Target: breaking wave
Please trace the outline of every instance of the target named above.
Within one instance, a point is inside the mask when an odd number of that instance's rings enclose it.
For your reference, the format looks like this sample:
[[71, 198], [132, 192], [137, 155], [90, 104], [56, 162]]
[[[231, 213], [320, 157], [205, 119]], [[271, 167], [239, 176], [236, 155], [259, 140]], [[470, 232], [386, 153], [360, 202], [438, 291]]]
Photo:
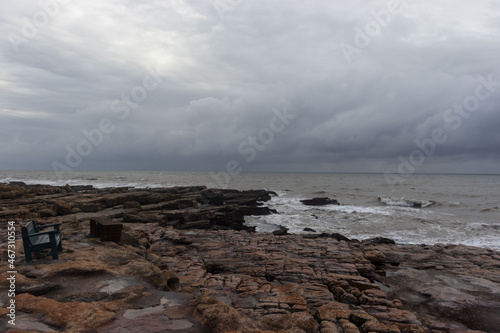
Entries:
[[403, 197], [401, 198], [381, 197], [379, 196], [378, 198], [380, 202], [386, 205], [391, 206], [412, 207], [419, 208], [423, 208], [431, 206], [431, 205], [435, 203], [432, 201], [428, 201], [409, 199]]

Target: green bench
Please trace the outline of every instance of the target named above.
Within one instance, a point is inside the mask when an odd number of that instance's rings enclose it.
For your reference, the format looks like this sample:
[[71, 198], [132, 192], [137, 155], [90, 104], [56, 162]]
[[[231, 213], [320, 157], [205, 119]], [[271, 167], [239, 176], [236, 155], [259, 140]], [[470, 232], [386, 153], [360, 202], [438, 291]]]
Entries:
[[[62, 247], [60, 229], [59, 230], [60, 223], [40, 226], [36, 225], [35, 221], [31, 220], [25, 225], [21, 227], [21, 230], [26, 262], [32, 262], [32, 251], [39, 257], [39, 252], [46, 249], [51, 249], [52, 259], [58, 259], [58, 252], [62, 252]], [[40, 231], [48, 227], [53, 227], [53, 230], [42, 232]]]

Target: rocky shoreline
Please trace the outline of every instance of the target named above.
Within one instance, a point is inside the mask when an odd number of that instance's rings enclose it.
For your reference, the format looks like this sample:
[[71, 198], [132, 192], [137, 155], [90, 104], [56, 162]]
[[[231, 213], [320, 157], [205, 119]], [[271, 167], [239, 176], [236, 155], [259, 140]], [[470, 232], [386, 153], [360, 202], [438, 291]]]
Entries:
[[[500, 332], [500, 253], [493, 250], [456, 245], [398, 245], [388, 239], [381, 238], [363, 241], [349, 240], [337, 234], [307, 235], [288, 235], [285, 229], [275, 234], [259, 234], [244, 224], [244, 216], [272, 214], [271, 210], [263, 204], [275, 193], [260, 190], [248, 191], [209, 189], [203, 186], [144, 189], [121, 188], [95, 189], [90, 186], [70, 186], [60, 187], [12, 183], [8, 185], [0, 184], [0, 211], [2, 267], [6, 267], [6, 222], [34, 220], [41, 224], [60, 223], [63, 236], [63, 251], [55, 262], [49, 255], [25, 264], [21, 241], [17, 240], [16, 326], [8, 325], [6, 320], [0, 323], [3, 332], [304, 332], [310, 333], [429, 332]], [[106, 218], [123, 225], [120, 242], [104, 241], [89, 235], [91, 219]], [[6, 268], [1, 271], [0, 289], [1, 315], [6, 317], [8, 282]]]

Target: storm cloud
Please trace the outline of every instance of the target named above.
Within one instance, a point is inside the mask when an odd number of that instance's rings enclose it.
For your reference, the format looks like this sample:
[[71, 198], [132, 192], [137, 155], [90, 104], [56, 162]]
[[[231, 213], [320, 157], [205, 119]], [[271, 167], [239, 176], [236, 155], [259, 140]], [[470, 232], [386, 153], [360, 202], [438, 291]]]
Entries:
[[126, 170], [388, 172], [396, 175], [415, 172], [500, 173], [500, 6], [497, 2], [376, 0], [372, 1], [259, 1], [221, 0], [199, 1], [114, 0], [110, 1], [22, 0], [0, 6], [0, 169], [85, 170]]

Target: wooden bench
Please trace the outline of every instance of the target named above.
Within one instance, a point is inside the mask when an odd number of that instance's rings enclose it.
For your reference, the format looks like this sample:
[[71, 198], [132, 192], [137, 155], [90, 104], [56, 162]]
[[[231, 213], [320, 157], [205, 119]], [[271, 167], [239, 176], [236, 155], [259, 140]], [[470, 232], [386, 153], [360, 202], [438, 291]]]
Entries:
[[[53, 259], [58, 259], [58, 252], [62, 252], [62, 247], [60, 230], [59, 228], [60, 224], [41, 225], [37, 226], [35, 221], [31, 220], [26, 225], [21, 227], [22, 237], [25, 254], [26, 262], [32, 262], [32, 251], [38, 256], [40, 251], [50, 248]], [[39, 232], [48, 227], [53, 227], [53, 230], [43, 232]]]

